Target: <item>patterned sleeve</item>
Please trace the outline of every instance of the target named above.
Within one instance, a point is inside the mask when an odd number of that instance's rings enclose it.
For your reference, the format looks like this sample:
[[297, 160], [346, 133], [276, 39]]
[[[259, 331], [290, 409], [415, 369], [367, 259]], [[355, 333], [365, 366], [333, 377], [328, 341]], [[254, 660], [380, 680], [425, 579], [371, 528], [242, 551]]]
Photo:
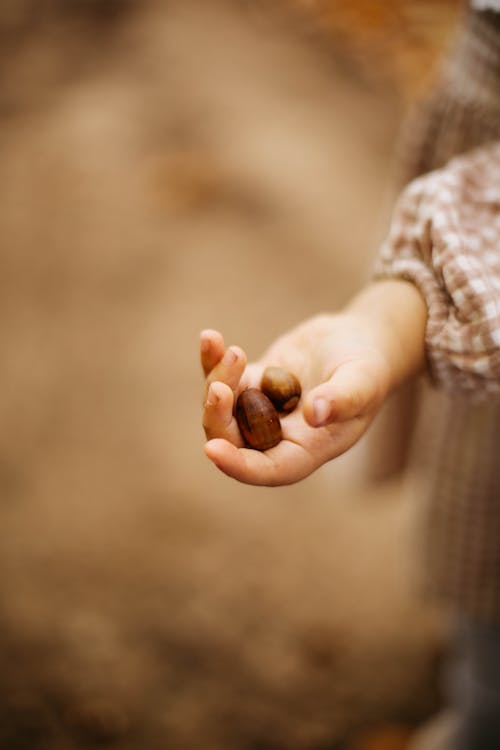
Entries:
[[500, 395], [500, 141], [453, 159], [444, 167], [415, 180], [403, 191], [396, 205], [389, 235], [382, 247], [375, 268], [375, 278], [403, 278], [417, 284], [424, 298], [428, 309], [426, 344], [431, 377], [438, 384], [449, 389], [462, 389], [480, 397], [490, 394]]

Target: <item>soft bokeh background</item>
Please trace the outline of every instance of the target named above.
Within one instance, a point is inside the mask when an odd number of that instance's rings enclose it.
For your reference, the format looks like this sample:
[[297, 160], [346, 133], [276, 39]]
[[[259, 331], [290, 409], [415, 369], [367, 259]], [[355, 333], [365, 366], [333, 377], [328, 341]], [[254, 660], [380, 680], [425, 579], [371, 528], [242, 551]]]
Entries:
[[376, 248], [387, 228], [394, 191], [395, 141], [409, 106], [431, 82], [436, 60], [453, 35], [460, 4], [452, 2], [297, 0], [2, 0], [0, 7], [0, 383], [0, 750], [75, 750], [100, 746], [152, 750], [396, 750], [404, 748], [413, 728], [437, 706], [436, 672], [443, 636], [440, 615], [425, 608], [412, 587], [411, 509], [398, 479], [371, 482], [367, 442], [297, 486], [278, 489], [250, 488], [226, 479], [203, 457], [197, 332], [210, 325], [256, 357], [277, 334], [311, 314], [340, 307], [368, 276]]

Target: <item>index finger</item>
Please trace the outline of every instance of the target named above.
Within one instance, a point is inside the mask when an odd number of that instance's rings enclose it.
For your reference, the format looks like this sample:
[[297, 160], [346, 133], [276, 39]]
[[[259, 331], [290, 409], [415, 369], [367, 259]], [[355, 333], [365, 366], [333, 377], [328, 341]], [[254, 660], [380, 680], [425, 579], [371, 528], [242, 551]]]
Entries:
[[203, 329], [200, 334], [200, 354], [201, 364], [206, 377], [223, 357], [225, 349], [224, 340], [222, 335], [219, 331], [212, 329]]

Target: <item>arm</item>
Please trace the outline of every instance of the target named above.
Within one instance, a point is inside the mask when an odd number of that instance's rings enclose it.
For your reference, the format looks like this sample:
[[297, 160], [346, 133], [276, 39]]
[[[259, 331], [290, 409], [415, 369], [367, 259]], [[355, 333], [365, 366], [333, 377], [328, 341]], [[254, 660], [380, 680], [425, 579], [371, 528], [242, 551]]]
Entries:
[[[388, 239], [380, 252], [376, 272], [379, 280], [365, 288], [340, 314], [314, 317], [278, 339], [258, 362], [246, 367], [245, 353], [235, 346], [226, 351], [220, 333], [208, 331], [202, 337], [202, 362], [207, 378], [207, 396], [204, 413], [204, 425], [208, 440], [205, 453], [223, 471], [241, 481], [257, 484], [285, 484], [299, 480], [352, 446], [365, 432], [389, 392], [428, 366], [429, 374], [440, 387], [481, 398], [500, 394], [500, 144], [496, 143], [453, 160], [446, 167], [411, 183], [401, 196], [395, 210]], [[282, 421], [284, 440], [265, 454], [245, 449], [232, 413], [235, 394], [248, 385], [258, 386], [262, 371], [266, 365], [279, 365], [294, 372], [300, 378], [304, 393], [298, 409]]]
[[[406, 281], [393, 280], [376, 282], [366, 288], [339, 314], [318, 316], [306, 321], [274, 342], [259, 361], [246, 367], [246, 356], [239, 347], [225, 348], [222, 336], [213, 330], [202, 332], [201, 360], [208, 378], [203, 420], [207, 437], [206, 454], [223, 472], [241, 481], [253, 484], [278, 485], [299, 481], [323, 464], [349, 449], [366, 430], [389, 392], [424, 368], [424, 340], [426, 307], [417, 289]], [[302, 382], [303, 397], [297, 410], [282, 420], [284, 440], [272, 449], [262, 453], [245, 448], [233, 416], [234, 395], [249, 385], [258, 385], [263, 370], [268, 364], [281, 365], [294, 372]]]

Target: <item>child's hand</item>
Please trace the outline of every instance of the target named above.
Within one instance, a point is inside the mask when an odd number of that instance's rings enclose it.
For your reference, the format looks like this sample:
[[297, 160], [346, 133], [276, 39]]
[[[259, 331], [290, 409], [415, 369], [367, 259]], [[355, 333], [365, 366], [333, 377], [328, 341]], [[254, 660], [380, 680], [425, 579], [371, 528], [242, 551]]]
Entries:
[[[235, 345], [226, 349], [221, 334], [210, 329], [201, 333], [201, 362], [207, 378], [203, 422], [208, 441], [205, 448], [206, 454], [223, 472], [243, 482], [259, 485], [282, 485], [295, 482], [307, 476], [324, 463], [346, 451], [360, 438], [374, 417], [389, 389], [389, 367], [383, 355], [375, 346], [358, 317], [348, 314], [319, 316], [307, 321], [276, 341], [259, 361], [247, 366], [245, 352]], [[248, 385], [259, 387], [263, 370], [269, 365], [280, 366], [296, 374], [302, 384], [302, 398], [294, 413], [281, 417], [283, 440], [269, 451], [261, 452], [246, 448], [233, 415], [234, 398]]]

